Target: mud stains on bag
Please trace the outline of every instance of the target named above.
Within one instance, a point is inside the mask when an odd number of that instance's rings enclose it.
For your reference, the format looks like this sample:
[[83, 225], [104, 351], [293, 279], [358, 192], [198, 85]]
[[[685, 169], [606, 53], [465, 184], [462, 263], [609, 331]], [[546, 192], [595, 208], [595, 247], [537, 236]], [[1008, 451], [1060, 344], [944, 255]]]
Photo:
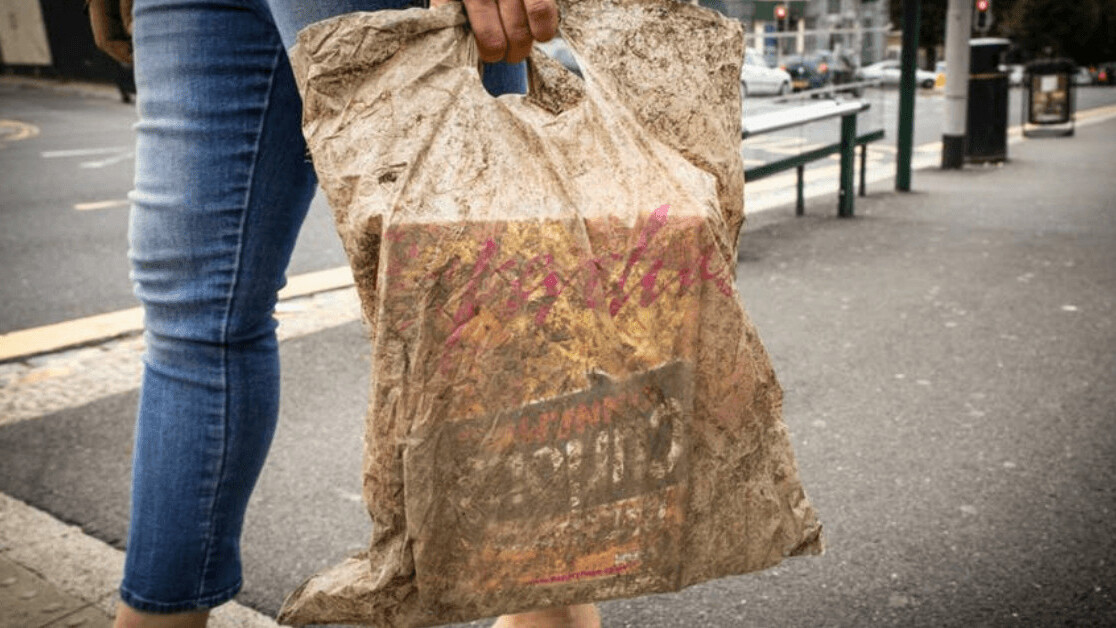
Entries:
[[459, 6], [343, 15], [305, 28], [290, 54], [304, 101], [304, 132], [356, 279], [373, 349], [371, 392], [365, 432], [364, 495], [374, 529], [368, 550], [312, 577], [288, 598], [279, 618], [286, 623], [359, 623], [384, 626], [434, 625], [544, 607], [671, 591], [713, 578], [764, 569], [788, 556], [821, 552], [821, 527], [801, 485], [781, 415], [781, 389], [735, 289], [736, 242], [743, 215], [738, 80], [743, 41], [740, 25], [699, 7], [663, 0], [581, 0], [561, 3], [562, 32], [578, 55], [585, 82], [540, 55], [531, 58], [528, 95], [491, 98], [480, 84], [475, 47]]

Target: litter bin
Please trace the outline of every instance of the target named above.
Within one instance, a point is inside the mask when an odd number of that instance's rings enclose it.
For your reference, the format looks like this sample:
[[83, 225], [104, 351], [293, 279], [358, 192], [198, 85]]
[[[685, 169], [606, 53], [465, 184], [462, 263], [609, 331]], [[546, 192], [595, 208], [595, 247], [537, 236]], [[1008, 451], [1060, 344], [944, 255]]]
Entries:
[[1010, 41], [1002, 38], [978, 38], [970, 40], [970, 70], [968, 86], [967, 125], [965, 148], [965, 159], [972, 164], [1007, 160], [1007, 134], [1009, 86], [1008, 73], [999, 70], [1003, 53], [1010, 46]]
[[1062, 58], [1033, 61], [1025, 65], [1023, 109], [1023, 136], [1050, 135], [1074, 135], [1075, 91], [1073, 79], [1076, 68], [1072, 60]]

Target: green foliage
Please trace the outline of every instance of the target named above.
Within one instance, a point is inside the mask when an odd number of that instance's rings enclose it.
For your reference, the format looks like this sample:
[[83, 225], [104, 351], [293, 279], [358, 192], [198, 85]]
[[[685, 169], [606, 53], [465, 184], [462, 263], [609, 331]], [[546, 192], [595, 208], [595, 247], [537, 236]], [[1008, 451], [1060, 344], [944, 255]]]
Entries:
[[1080, 64], [1089, 64], [1116, 59], [1116, 0], [1016, 0], [1012, 9], [1005, 17], [1001, 33], [1010, 38], [1030, 57], [1043, 56], [1047, 48], [1056, 56], [1065, 56], [1073, 59]]
[[[944, 43], [946, 15], [948, 0], [922, 0], [919, 35], [919, 46], [923, 48], [933, 48]], [[891, 0], [889, 7], [889, 17], [892, 25], [896, 28], [900, 28], [902, 23], [902, 0]]]
[[[1027, 59], [1044, 56], [1045, 50], [1050, 49], [1055, 56], [1067, 56], [1084, 65], [1116, 60], [1116, 0], [992, 0], [993, 27], [988, 35], [1005, 37], [1012, 39], [1022, 57]], [[948, 0], [921, 0], [920, 47], [931, 49], [944, 43]], [[903, 0], [891, 0], [889, 10], [891, 23], [897, 28], [901, 25]], [[972, 5], [976, 0], [967, 0], [966, 4]]]

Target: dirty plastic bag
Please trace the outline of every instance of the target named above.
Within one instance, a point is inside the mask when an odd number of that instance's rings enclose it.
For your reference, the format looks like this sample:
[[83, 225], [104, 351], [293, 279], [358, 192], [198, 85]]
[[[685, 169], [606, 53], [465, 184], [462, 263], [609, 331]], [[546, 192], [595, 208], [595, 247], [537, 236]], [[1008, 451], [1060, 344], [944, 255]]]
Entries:
[[743, 215], [738, 80], [743, 47], [741, 26], [708, 10], [667, 0], [561, 1], [561, 31], [579, 58], [585, 81], [537, 53], [530, 63], [529, 94], [492, 98], [480, 84], [477, 54], [461, 6], [347, 14], [304, 28], [290, 54], [304, 103], [304, 134], [353, 270], [372, 344], [373, 371], [364, 447], [363, 492], [374, 525], [370, 549], [310, 578], [288, 598], [279, 616], [282, 623], [358, 623], [387, 626], [432, 625], [545, 607], [676, 590], [709, 579], [764, 569], [791, 555], [821, 552], [821, 526], [804, 493], [781, 416], [781, 392], [768, 358], [735, 291], [736, 242]]

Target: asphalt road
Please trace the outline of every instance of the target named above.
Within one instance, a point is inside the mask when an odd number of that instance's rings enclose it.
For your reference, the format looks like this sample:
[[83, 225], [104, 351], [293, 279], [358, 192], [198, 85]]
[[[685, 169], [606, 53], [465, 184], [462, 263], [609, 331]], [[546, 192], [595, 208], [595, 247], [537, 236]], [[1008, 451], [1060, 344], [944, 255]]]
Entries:
[[[830, 551], [823, 557], [795, 559], [761, 574], [722, 579], [673, 594], [603, 604], [606, 627], [865, 626], [1116, 625], [1116, 292], [1116, 184], [1110, 174], [1116, 159], [1116, 121], [1109, 120], [1068, 139], [1023, 141], [1009, 165], [956, 172], [922, 171], [918, 192], [899, 196], [883, 185], [858, 203], [856, 220], [771, 212], [748, 227], [738, 270], [740, 293], [769, 351], [786, 392], [785, 414], [806, 486], [826, 526]], [[369, 526], [359, 499], [359, 443], [369, 361], [363, 331], [355, 322], [282, 343], [284, 383], [279, 430], [248, 516], [244, 545], [247, 584], [239, 600], [270, 613], [302, 578], [366, 543]], [[135, 390], [0, 428], [0, 489], [118, 546], [126, 529], [128, 463]]]
[[[128, 276], [126, 195], [133, 188], [135, 108], [109, 96], [26, 87], [0, 82], [0, 225], [0, 333], [23, 329], [136, 306]], [[319, 194], [312, 207], [294, 254], [290, 271], [291, 275], [343, 265], [345, 261], [327, 205]], [[34, 134], [26, 139], [16, 139], [15, 122]]]

